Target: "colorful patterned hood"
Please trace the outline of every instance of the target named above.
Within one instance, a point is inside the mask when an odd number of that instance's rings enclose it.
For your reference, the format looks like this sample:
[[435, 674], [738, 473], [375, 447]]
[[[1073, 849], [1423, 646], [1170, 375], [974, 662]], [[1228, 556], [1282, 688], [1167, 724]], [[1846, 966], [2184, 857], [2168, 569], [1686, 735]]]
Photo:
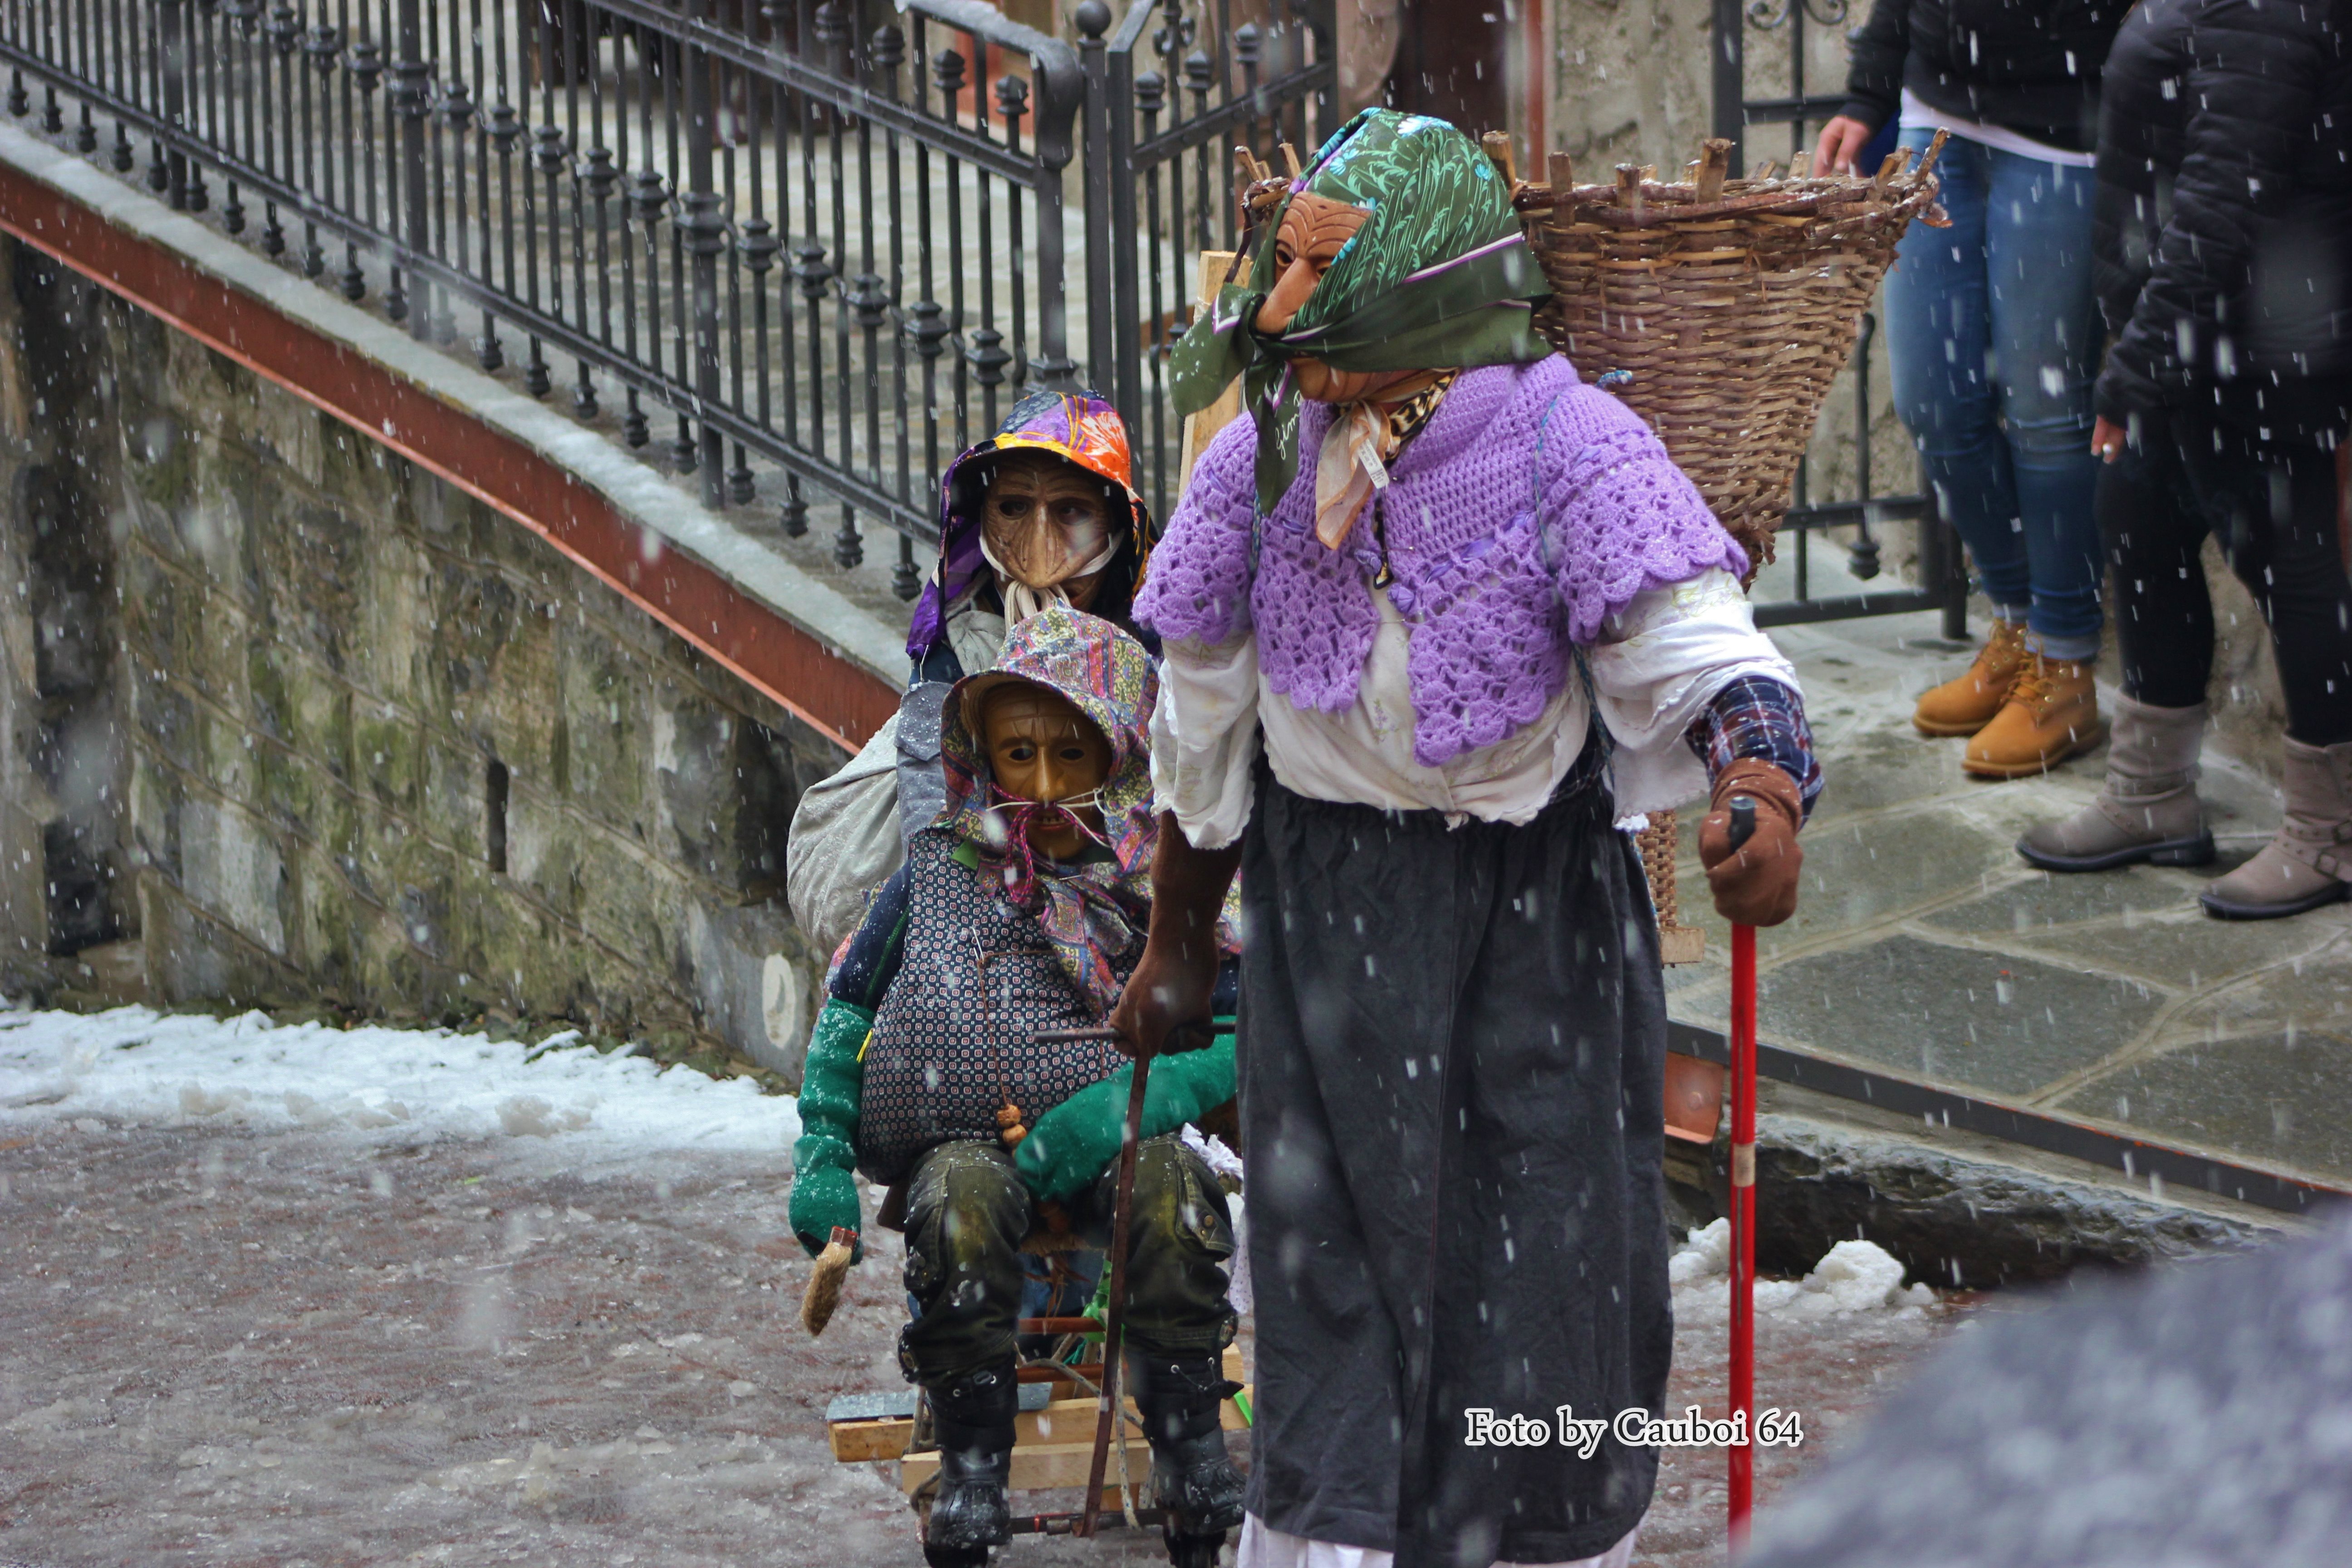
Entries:
[[[947, 801], [933, 826], [971, 847], [982, 871], [999, 879], [1013, 904], [1033, 912], [1073, 983], [1107, 1014], [1120, 988], [1112, 964], [1142, 942], [1148, 918], [1157, 827], [1150, 768], [1149, 725], [1159, 690], [1158, 677], [1142, 646], [1112, 623], [1063, 605], [1053, 605], [1012, 628], [996, 668], [958, 681], [942, 713], [941, 747]], [[1112, 748], [1111, 764], [1098, 796], [1108, 855], [1069, 865], [1042, 864], [1028, 845], [1024, 807], [1003, 803], [992, 789], [985, 752], [967, 721], [982, 691], [1012, 679], [1026, 679], [1065, 695], [1101, 731]]]
[[1130, 510], [1129, 547], [1137, 582], [1157, 532], [1148, 509], [1132, 486], [1132, 462], [1124, 422], [1108, 400], [1094, 392], [1060, 393], [1041, 390], [1022, 397], [993, 436], [963, 451], [947, 466], [941, 479], [940, 565], [925, 586], [913, 617], [908, 647], [909, 657], [920, 662], [943, 637], [947, 609], [988, 576], [989, 568], [982, 554], [981, 508], [985, 465], [975, 461], [989, 455], [1024, 447], [1050, 452], [1119, 487]]

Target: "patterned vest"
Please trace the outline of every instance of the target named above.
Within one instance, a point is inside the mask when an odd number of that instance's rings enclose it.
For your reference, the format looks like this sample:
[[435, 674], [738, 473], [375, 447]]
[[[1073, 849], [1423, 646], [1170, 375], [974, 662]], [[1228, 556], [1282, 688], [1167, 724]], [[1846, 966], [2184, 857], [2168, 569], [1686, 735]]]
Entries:
[[[1021, 1109], [1026, 1125], [1079, 1089], [1109, 1077], [1126, 1059], [1108, 1042], [1035, 1044], [1037, 1032], [1092, 1026], [1102, 1022], [1060, 967], [1034, 919], [997, 895], [987, 876], [952, 858], [957, 841], [941, 831], [924, 831], [908, 841], [910, 878], [906, 934], [899, 968], [877, 1012], [863, 1062], [863, 1089], [857, 1139], [858, 1168], [869, 1180], [887, 1185], [900, 1180], [919, 1155], [941, 1142], [998, 1138], [997, 1110], [1008, 1100]], [[1140, 942], [1113, 966], [1123, 980], [1140, 958]]]

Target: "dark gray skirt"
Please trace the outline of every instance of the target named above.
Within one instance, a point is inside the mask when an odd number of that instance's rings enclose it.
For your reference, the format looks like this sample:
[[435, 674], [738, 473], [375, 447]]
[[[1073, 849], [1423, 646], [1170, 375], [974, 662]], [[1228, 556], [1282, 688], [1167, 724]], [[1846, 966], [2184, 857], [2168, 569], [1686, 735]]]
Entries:
[[1617, 830], [1595, 752], [1537, 820], [1517, 827], [1307, 800], [1261, 773], [1242, 868], [1245, 928], [1239, 1058], [1256, 1325], [1256, 1405], [1249, 1509], [1273, 1530], [1396, 1553], [1397, 1568], [1565, 1562], [1602, 1552], [1639, 1522], [1654, 1488], [1657, 1454], [1605, 1440], [1589, 1459], [1570, 1447], [1468, 1446], [1469, 1410], [1555, 1419], [1563, 1405], [1583, 1419], [1663, 1402], [1672, 1346], [1660, 1152], [1665, 1016], [1654, 920], [1634, 846]]

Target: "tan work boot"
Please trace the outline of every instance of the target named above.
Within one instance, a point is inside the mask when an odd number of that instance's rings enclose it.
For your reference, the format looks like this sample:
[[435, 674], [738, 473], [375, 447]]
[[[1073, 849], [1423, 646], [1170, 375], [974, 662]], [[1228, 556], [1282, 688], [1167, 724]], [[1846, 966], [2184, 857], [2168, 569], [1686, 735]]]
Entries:
[[2015, 846], [2021, 858], [2042, 868], [2062, 872], [2095, 871], [2141, 861], [2159, 865], [2202, 865], [2215, 858], [2214, 842], [2203, 821], [2193, 782], [2208, 709], [2202, 702], [2187, 708], [2159, 708], [2123, 696], [2117, 700], [2105, 785], [2092, 803], [2072, 816], [2031, 829]]
[[2243, 866], [2213, 882], [2200, 898], [2208, 913], [2222, 920], [2257, 920], [2290, 916], [2344, 900], [2352, 892], [2352, 742], [2318, 748], [2290, 739], [2285, 741], [2284, 816], [2276, 836]]
[[2006, 778], [2042, 773], [2063, 760], [2097, 744], [2105, 731], [2097, 711], [2093, 664], [2087, 660], [2056, 660], [2030, 649], [2000, 710], [1971, 740], [1962, 760], [1963, 770], [1977, 776]]
[[1914, 716], [1915, 727], [1923, 734], [1938, 737], [1974, 735], [2000, 710], [2026, 658], [2023, 624], [1995, 619], [1986, 642], [1967, 672], [1924, 693], [1918, 700]]

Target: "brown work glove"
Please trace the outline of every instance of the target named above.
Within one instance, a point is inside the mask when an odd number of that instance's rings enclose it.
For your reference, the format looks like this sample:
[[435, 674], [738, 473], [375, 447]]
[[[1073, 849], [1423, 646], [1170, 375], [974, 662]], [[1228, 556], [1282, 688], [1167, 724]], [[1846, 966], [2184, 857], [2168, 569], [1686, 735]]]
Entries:
[[[1698, 847], [1718, 914], [1736, 924], [1775, 926], [1790, 918], [1796, 906], [1803, 855], [1796, 838], [1804, 817], [1797, 783], [1776, 763], [1753, 758], [1734, 762], [1715, 779], [1711, 808], [1702, 825]], [[1755, 802], [1755, 830], [1737, 852], [1731, 846], [1731, 800], [1743, 795]]]

